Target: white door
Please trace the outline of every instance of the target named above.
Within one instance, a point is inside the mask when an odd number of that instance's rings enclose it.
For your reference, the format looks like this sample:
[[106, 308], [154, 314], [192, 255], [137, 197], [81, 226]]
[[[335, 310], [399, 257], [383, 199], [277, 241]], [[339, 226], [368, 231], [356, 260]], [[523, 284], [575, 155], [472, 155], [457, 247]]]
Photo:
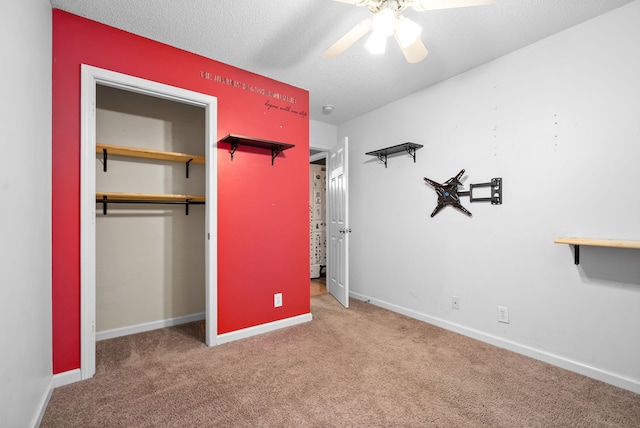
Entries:
[[328, 170], [329, 182], [327, 193], [328, 207], [329, 241], [327, 270], [328, 290], [345, 308], [349, 308], [349, 273], [348, 264], [349, 234], [351, 230], [348, 223], [348, 141], [346, 137], [337, 145], [336, 150], [329, 153], [329, 166]]

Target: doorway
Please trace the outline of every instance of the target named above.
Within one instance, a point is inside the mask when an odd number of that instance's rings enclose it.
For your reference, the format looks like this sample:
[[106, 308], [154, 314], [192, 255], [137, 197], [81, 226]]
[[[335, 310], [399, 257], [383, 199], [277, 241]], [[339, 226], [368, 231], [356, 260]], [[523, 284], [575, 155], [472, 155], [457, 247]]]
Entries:
[[328, 155], [326, 151], [310, 149], [310, 260], [310, 291], [311, 297], [327, 294], [326, 282], [327, 266], [326, 227], [327, 197], [326, 186], [327, 182], [326, 177], [326, 162]]
[[204, 244], [204, 259], [205, 341], [208, 346], [216, 345], [217, 335], [217, 199], [215, 194], [217, 187], [217, 164], [216, 151], [217, 129], [217, 99], [211, 96], [174, 87], [94, 67], [82, 65], [81, 120], [81, 357], [80, 378], [85, 379], [92, 377], [95, 372], [96, 309], [96, 210], [101, 208], [96, 204], [96, 94], [98, 85], [186, 104], [204, 109], [204, 146], [203, 151], [205, 159], [204, 184], [204, 219], [205, 227], [201, 233]]

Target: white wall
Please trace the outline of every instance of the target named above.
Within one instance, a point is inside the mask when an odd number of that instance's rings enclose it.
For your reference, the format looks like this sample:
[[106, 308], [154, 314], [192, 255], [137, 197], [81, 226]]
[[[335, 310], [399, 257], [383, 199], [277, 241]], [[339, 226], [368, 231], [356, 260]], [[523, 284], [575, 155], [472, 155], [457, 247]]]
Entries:
[[[640, 250], [581, 247], [581, 265], [575, 266], [571, 246], [554, 244], [554, 238], [568, 236], [631, 239], [640, 240], [640, 78], [640, 1], [635, 2], [340, 126], [338, 135], [350, 137], [351, 287], [352, 295], [462, 333], [640, 392]], [[429, 218], [436, 205], [436, 192], [422, 180], [424, 176], [442, 182], [455, 175], [461, 169], [466, 168], [465, 191], [470, 183], [481, 183], [500, 176], [504, 182], [503, 206], [471, 202], [462, 196], [463, 205], [473, 213], [472, 219], [450, 207]], [[417, 153], [417, 164], [406, 153], [389, 157], [387, 170], [377, 159], [363, 153], [408, 141], [425, 144]], [[511, 324], [497, 323], [498, 305], [509, 307]], [[452, 296], [460, 297], [460, 310], [451, 309]]]
[[[183, 205], [162, 205], [110, 204], [106, 216], [102, 214], [102, 206], [98, 204], [96, 223], [96, 325], [97, 337], [111, 337], [129, 333], [129, 327], [205, 313], [205, 231], [204, 205], [191, 205], [187, 216]], [[96, 126], [97, 141], [103, 143], [199, 155], [205, 155], [205, 114], [202, 108], [98, 85], [97, 97]], [[192, 164], [186, 179], [186, 164], [108, 155], [107, 172], [103, 171], [102, 154], [96, 155], [96, 190], [140, 193], [205, 195], [205, 166]]]
[[329, 124], [313, 120], [310, 120], [309, 124], [310, 126], [310, 147], [314, 149], [327, 150], [334, 148], [337, 143], [337, 125]]
[[51, 354], [51, 88], [51, 7], [48, 0], [28, 0], [3, 3], [0, 19], [0, 51], [3, 57], [0, 72], [0, 126], [2, 132], [2, 154], [0, 158], [0, 198], [2, 205], [0, 228], [0, 340], [2, 344], [0, 355], [0, 427], [23, 427], [36, 425], [48, 399], [52, 381]]

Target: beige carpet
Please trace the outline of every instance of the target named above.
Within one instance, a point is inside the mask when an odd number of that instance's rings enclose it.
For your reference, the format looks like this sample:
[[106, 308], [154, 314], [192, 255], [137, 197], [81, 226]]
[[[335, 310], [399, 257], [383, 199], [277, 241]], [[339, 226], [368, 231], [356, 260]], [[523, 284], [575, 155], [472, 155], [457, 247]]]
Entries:
[[204, 346], [202, 322], [99, 342], [97, 349], [97, 372], [93, 379], [58, 388], [54, 391], [41, 427], [551, 427], [640, 427], [640, 395], [611, 386], [352, 299], [350, 309], [345, 310], [329, 295], [311, 298], [314, 321], [305, 324], [211, 348]]

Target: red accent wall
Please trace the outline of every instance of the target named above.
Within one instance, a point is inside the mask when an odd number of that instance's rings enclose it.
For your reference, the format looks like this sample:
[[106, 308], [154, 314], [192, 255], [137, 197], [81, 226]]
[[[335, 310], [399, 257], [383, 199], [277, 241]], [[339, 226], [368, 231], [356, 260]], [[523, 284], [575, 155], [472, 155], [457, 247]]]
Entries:
[[[310, 313], [309, 282], [308, 184], [309, 150], [308, 92], [222, 63], [61, 11], [53, 9], [53, 193], [52, 198], [53, 250], [53, 372], [58, 373], [80, 368], [80, 64], [86, 64], [215, 96], [218, 100], [218, 140], [230, 133], [297, 145], [279, 155], [272, 167], [270, 151], [240, 147], [231, 162], [228, 145], [220, 143], [218, 152], [218, 334]], [[273, 309], [273, 293], [283, 292], [283, 307]]]

